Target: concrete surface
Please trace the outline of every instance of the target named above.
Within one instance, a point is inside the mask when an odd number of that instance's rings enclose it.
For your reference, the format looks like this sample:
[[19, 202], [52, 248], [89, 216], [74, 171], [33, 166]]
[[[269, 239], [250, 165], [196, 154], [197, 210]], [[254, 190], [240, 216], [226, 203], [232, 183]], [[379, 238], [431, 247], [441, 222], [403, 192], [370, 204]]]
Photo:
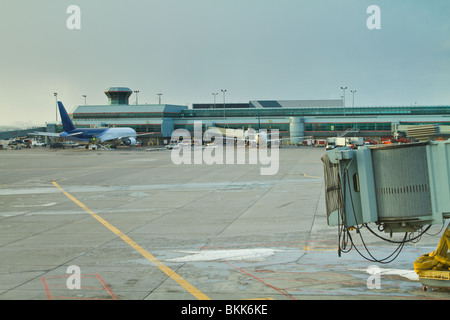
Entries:
[[[323, 170], [320, 158], [325, 151], [319, 148], [293, 147], [279, 149], [280, 160], [278, 174], [265, 176], [260, 174], [261, 164], [177, 165], [172, 163], [170, 150], [146, 151], [142, 148], [95, 151], [80, 149], [51, 150], [46, 148], [0, 152], [0, 299], [41, 300], [54, 299], [187, 300], [205, 297], [215, 300], [256, 299], [292, 300], [311, 299], [449, 299], [449, 293], [436, 291], [423, 292], [421, 283], [414, 277], [413, 262], [420, 255], [434, 250], [439, 240], [441, 227], [436, 226], [418, 244], [407, 244], [397, 259], [386, 265], [369, 262], [353, 250], [339, 258], [337, 252], [337, 230], [326, 225]], [[364, 238], [372, 253], [380, 258], [387, 257], [396, 247], [366, 234]], [[370, 271], [373, 264], [379, 268], [374, 278]], [[70, 284], [75, 285], [78, 278], [81, 289], [69, 289]], [[79, 267], [79, 273], [67, 270], [69, 266]], [[110, 227], [98, 221], [95, 215], [108, 222]], [[124, 238], [111, 231], [114, 227]]]

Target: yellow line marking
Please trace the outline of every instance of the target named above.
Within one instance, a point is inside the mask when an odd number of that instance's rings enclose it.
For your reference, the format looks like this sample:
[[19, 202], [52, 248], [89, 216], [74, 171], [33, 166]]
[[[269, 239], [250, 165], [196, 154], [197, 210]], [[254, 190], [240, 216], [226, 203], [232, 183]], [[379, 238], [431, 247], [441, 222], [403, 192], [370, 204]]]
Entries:
[[210, 300], [210, 298], [204, 294], [174, 271], [170, 268], [165, 265], [159, 260], [147, 251], [140, 246], [130, 238], [90, 209], [80, 201], [67, 192], [56, 182], [51, 183], [62, 192], [66, 196], [86, 212], [88, 213], [115, 234], [132, 247], [143, 256], [157, 267], [168, 276], [180, 285], [195, 297], [200, 300]]

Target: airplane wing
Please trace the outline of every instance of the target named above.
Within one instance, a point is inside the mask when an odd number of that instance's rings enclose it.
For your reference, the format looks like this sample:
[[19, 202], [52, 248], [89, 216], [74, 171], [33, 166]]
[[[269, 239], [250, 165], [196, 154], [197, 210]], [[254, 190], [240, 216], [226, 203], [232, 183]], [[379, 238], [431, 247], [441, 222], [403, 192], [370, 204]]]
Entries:
[[74, 133], [68, 134], [68, 136], [74, 136], [79, 135], [85, 133], [83, 132], [78, 132]]
[[[111, 139], [111, 141], [114, 140], [123, 141], [127, 139], [140, 137], [143, 136], [152, 135], [156, 133], [144, 133], [142, 134], [136, 134], [136, 136], [122, 136]], [[107, 141], [106, 139], [105, 141]]]
[[[130, 138], [130, 136], [126, 135], [127, 136], [122, 136], [111, 139], [112, 140], [118, 140], [122, 141]], [[143, 136], [152, 135], [156, 133], [143, 133], [141, 134], [136, 134], [136, 136], [131, 136], [131, 138], [135, 138]], [[105, 141], [107, 141], [106, 139]]]
[[60, 137], [60, 134], [59, 133], [45, 132], [33, 132], [28, 134], [31, 134], [29, 135], [43, 136], [56, 137]]
[[140, 136], [154, 135], [156, 133], [141, 133], [136, 135], [137, 137]]
[[313, 138], [313, 136], [300, 136], [296, 137], [283, 138], [277, 139], [269, 139], [267, 140], [268, 142], [273, 141], [285, 141], [293, 139], [302, 139]]
[[[313, 138], [313, 136], [298, 136], [296, 137], [281, 138], [275, 139], [263, 139], [268, 142], [275, 141], [285, 141], [293, 139], [302, 139]], [[244, 138], [236, 137], [226, 136], [222, 138], [228, 140], [249, 140], [249, 138], [248, 137]]]

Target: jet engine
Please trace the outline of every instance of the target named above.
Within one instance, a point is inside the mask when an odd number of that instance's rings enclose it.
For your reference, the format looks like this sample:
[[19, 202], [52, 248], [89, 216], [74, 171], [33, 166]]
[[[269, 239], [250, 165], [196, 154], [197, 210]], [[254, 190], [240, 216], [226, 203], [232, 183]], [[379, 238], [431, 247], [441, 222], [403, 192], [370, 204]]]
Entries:
[[137, 142], [135, 138], [134, 137], [130, 137], [124, 140], [123, 141], [124, 144], [128, 146], [133, 146], [137, 144]]

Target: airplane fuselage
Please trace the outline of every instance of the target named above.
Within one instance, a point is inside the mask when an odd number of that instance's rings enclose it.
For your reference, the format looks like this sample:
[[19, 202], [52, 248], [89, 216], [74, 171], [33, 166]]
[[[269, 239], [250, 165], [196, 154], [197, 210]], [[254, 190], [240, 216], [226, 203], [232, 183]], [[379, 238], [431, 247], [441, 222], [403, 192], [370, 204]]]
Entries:
[[[85, 144], [94, 143], [92, 144], [104, 143], [118, 145], [122, 143], [128, 146], [133, 146], [138, 144], [136, 131], [132, 128], [128, 127], [116, 128], [76, 128], [76, 127], [69, 116], [61, 101], [58, 101], [58, 106], [64, 131], [60, 134], [56, 133], [35, 133], [36, 135], [40, 135], [58, 137], [78, 143]], [[145, 133], [140, 135], [146, 135]]]
[[80, 143], [91, 143], [94, 137], [97, 142], [102, 142], [118, 140], [127, 137], [136, 137], [137, 135], [134, 129], [128, 128], [77, 128], [67, 132], [63, 132], [59, 135], [65, 139]]

